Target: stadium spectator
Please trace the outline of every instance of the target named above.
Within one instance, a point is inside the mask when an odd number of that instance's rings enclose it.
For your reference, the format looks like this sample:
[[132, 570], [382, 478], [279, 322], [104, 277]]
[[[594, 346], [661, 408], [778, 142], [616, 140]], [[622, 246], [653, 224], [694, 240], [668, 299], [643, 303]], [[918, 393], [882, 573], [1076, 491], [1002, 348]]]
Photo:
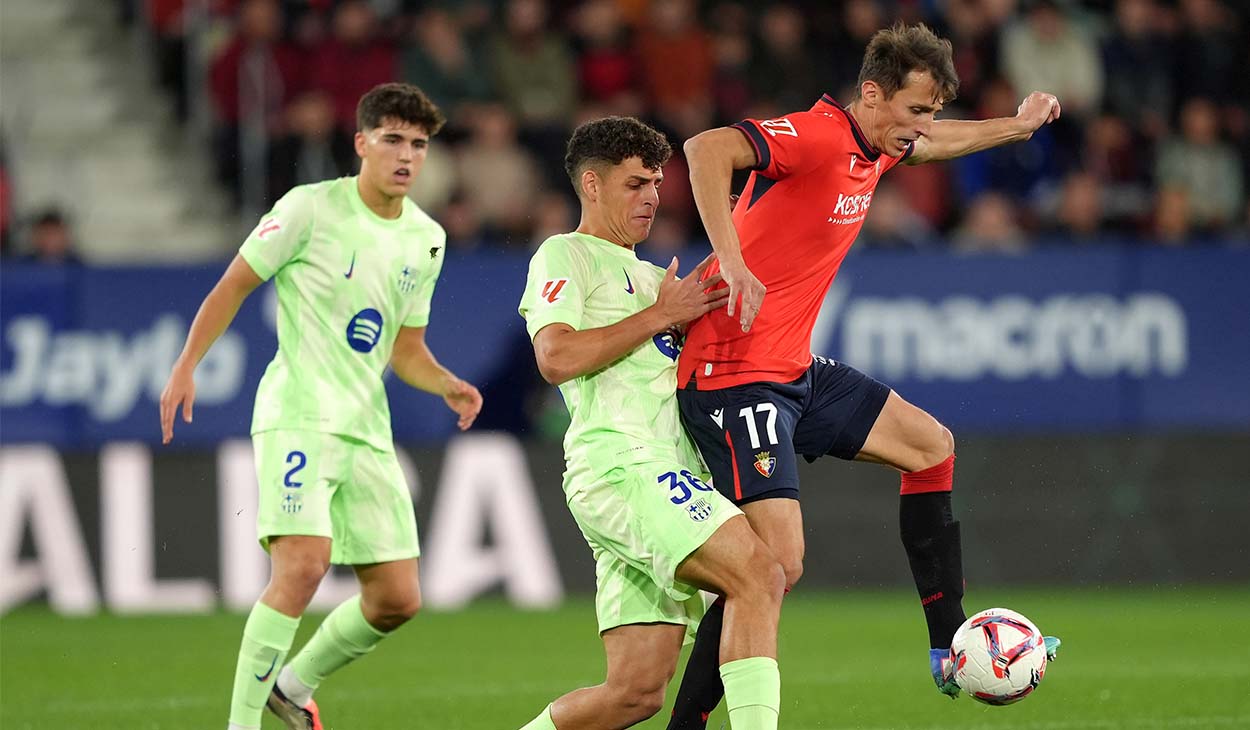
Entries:
[[844, 102], [853, 95], [864, 50], [873, 34], [882, 27], [888, 24], [889, 20], [880, 3], [875, 0], [851, 0], [844, 5], [839, 32], [832, 36], [829, 45], [829, 66], [832, 72], [829, 77], [830, 86], [827, 91]]
[[621, 102], [622, 97], [638, 96], [641, 71], [631, 45], [632, 39], [619, 7], [613, 0], [588, 0], [577, 8], [573, 17], [573, 37], [577, 59], [579, 89], [582, 100], [612, 105], [625, 104], [635, 105], [632, 100]]
[[498, 104], [480, 107], [472, 121], [473, 128], [470, 140], [461, 149], [458, 162], [459, 177], [469, 203], [481, 218], [488, 231], [512, 246], [529, 247], [529, 227], [533, 219], [535, 206], [543, 187], [540, 169], [529, 151], [518, 143], [516, 124], [506, 109]]
[[1191, 223], [1196, 227], [1205, 230], [1234, 223], [1242, 209], [1244, 182], [1236, 150], [1219, 139], [1219, 120], [1216, 107], [1210, 99], [1195, 97], [1186, 102], [1182, 108], [1180, 121], [1181, 135], [1164, 140], [1158, 155], [1155, 174], [1156, 183], [1161, 190], [1178, 189], [1187, 193]]
[[1013, 254], [1022, 253], [1028, 248], [1024, 231], [1017, 221], [1018, 209], [1009, 197], [996, 192], [986, 192], [973, 199], [968, 206], [968, 213], [961, 225], [952, 234], [952, 245], [954, 250], [965, 253], [1004, 253]]
[[[817, 59], [808, 43], [808, 27], [802, 14], [794, 5], [778, 4], [769, 7], [762, 12], [759, 22], [759, 39], [748, 69], [753, 99], [768, 99], [780, 109], [803, 109], [811, 106], [825, 90], [824, 86], [828, 75], [827, 70]], [[779, 88], [776, 79], [786, 79], [786, 84]]]
[[711, 96], [715, 67], [715, 58], [711, 35], [698, 23], [693, 0], [655, 0], [647, 24], [638, 39], [638, 52], [642, 65], [645, 88], [654, 113], [662, 125], [684, 139], [705, 128], [711, 122], [714, 109]]
[[[245, 0], [238, 6], [236, 31], [233, 37], [213, 60], [210, 70], [210, 89], [218, 123], [215, 142], [219, 176], [232, 190], [239, 191], [241, 167], [246, 164], [253, 170], [265, 164], [267, 139], [280, 127], [282, 111], [286, 103], [301, 88], [301, 60], [296, 50], [281, 39], [283, 16], [277, 0]], [[241, 149], [241, 143], [247, 143], [246, 149]]]
[[[1059, 178], [1060, 170], [1055, 138], [1051, 131], [1052, 124], [1037, 130], [1027, 145], [1010, 145], [991, 149], [953, 161], [957, 185], [963, 200], [970, 200], [991, 189], [1023, 201]], [[1017, 90], [1001, 77], [988, 83], [974, 118], [984, 119], [1014, 115], [1018, 104]]]
[[67, 217], [59, 208], [52, 207], [45, 210], [37, 215], [32, 222], [30, 233], [30, 248], [27, 258], [32, 261], [49, 264], [70, 264], [79, 262], [73, 235]]
[[296, 98], [286, 110], [285, 134], [275, 139], [270, 148], [268, 204], [271, 204], [293, 187], [351, 174], [356, 170], [356, 156], [349, 133], [337, 127], [332, 99], [324, 91], [309, 91]]
[[347, 0], [336, 8], [333, 18], [331, 37], [322, 41], [313, 52], [309, 80], [312, 85], [329, 93], [334, 102], [336, 121], [343, 130], [356, 130], [356, 102], [374, 86], [395, 80], [397, 69], [396, 55], [389, 41], [377, 36], [375, 12], [366, 0]]
[[1179, 4], [1183, 29], [1179, 37], [1176, 70], [1177, 88], [1182, 99], [1197, 97], [1208, 98], [1220, 103], [1230, 100], [1230, 93], [1237, 88], [1236, 77], [1246, 71], [1238, 62], [1244, 62], [1246, 43], [1243, 29], [1239, 38], [1236, 17], [1219, 0], [1182, 0]]
[[1162, 244], [1172, 246], [1182, 246], [1186, 244], [1191, 234], [1190, 211], [1190, 202], [1188, 194], [1180, 188], [1162, 188], [1157, 194], [1154, 209], [1154, 215], [1150, 232], [1153, 239]]
[[563, 159], [564, 143], [569, 125], [577, 107], [577, 82], [574, 58], [565, 39], [547, 28], [548, 9], [544, 0], [509, 0], [505, 8], [504, 30], [496, 34], [491, 44], [492, 73], [499, 98], [508, 108], [519, 125], [520, 137], [541, 163], [546, 185], [555, 187], [565, 176], [559, 161]]
[[1056, 198], [1053, 209], [1043, 209], [1040, 219], [1052, 223], [1043, 230], [1059, 242], [1070, 243], [1088, 243], [1098, 240], [1103, 232], [1105, 206], [1103, 185], [1095, 175], [1085, 171], [1077, 171], [1065, 178]]
[[1004, 74], [1016, 89], [1046, 88], [1063, 100], [1064, 118], [1077, 118], [1087, 116], [1097, 111], [1103, 98], [1104, 71], [1096, 44], [1085, 30], [1077, 26], [1056, 0], [1032, 0], [1024, 17], [1006, 28], [1003, 35], [1001, 54]]
[[[754, 26], [754, 20], [747, 8], [739, 2], [729, 1], [719, 4], [713, 11], [711, 27], [715, 70], [712, 89], [713, 103], [719, 119], [739, 119], [751, 116], [767, 117], [780, 113], [779, 108], [769, 102], [768, 97], [756, 97], [749, 82], [748, 67], [752, 59], [752, 42], [750, 33]], [[768, 105], [770, 110], [757, 115], [751, 112], [752, 105]]]
[[953, 57], [960, 80], [960, 91], [954, 105], [966, 108], [974, 106], [986, 83], [1001, 75], [998, 67], [999, 49], [999, 29], [1010, 11], [991, 13], [983, 0], [949, 0], [945, 5], [945, 26], [953, 47]]
[[[873, 194], [872, 205], [866, 217], [862, 234], [862, 243], [868, 247], [882, 249], [918, 249], [933, 244], [935, 232], [926, 219], [915, 212], [909, 204], [910, 193], [905, 191], [894, 181], [881, 183]], [[922, 169], [930, 166], [921, 166], [914, 169]]]
[[447, 10], [436, 7], [426, 10], [416, 17], [410, 41], [401, 54], [401, 73], [403, 80], [418, 86], [441, 108], [445, 110], [455, 131], [464, 126], [467, 111], [472, 105], [489, 101], [492, 93], [489, 75], [479, 50], [465, 38], [455, 20]]
[[1157, 18], [1160, 12], [1153, 0], [1118, 0], [1115, 9], [1115, 28], [1102, 46], [1107, 78], [1105, 111], [1130, 122], [1138, 131], [1157, 141], [1166, 131], [1168, 114], [1173, 102], [1172, 74], [1175, 63], [1171, 43], [1160, 33]]
[[496, 35], [492, 44], [493, 71], [500, 97], [524, 129], [562, 128], [571, 120], [576, 101], [576, 80], [572, 54], [562, 37], [547, 30], [548, 8], [543, 0], [510, 0], [506, 5], [504, 31]]

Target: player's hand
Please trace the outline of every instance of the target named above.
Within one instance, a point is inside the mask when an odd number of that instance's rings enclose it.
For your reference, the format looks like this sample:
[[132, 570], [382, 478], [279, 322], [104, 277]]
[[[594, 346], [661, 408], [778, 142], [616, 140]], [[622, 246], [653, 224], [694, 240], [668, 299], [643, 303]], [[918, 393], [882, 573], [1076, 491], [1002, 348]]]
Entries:
[[679, 263], [677, 257], [673, 258], [661, 282], [655, 306], [664, 317], [664, 330], [684, 324], [722, 305], [729, 294], [727, 289], [713, 289], [723, 280], [720, 274], [704, 279], [706, 271], [715, 259], [715, 254], [710, 254], [686, 278], [678, 279], [676, 275]]
[[471, 384], [454, 376], [450, 376], [445, 388], [443, 397], [448, 407], [458, 415], [457, 424], [460, 430], [467, 430], [472, 424], [482, 409], [483, 399], [478, 389]]
[[1058, 119], [1061, 113], [1060, 103], [1054, 95], [1041, 92], [1033, 92], [1019, 104], [1016, 118], [1024, 123], [1030, 135], [1044, 124], [1050, 123]]
[[162, 444], [168, 444], [172, 440], [174, 420], [180, 404], [182, 408], [183, 420], [187, 423], [192, 423], [193, 405], [195, 397], [194, 368], [187, 368], [176, 363], [164, 388], [159, 401], [162, 436]]
[[727, 314], [732, 318], [737, 311], [742, 331], [748, 332], [761, 307], [767, 289], [740, 259], [733, 263], [721, 262], [721, 275], [728, 286], [728, 303]]
[[954, 699], [958, 697], [960, 689], [954, 678], [954, 669], [955, 665], [949, 649], [931, 649], [929, 656], [931, 673], [937, 687], [938, 691]]

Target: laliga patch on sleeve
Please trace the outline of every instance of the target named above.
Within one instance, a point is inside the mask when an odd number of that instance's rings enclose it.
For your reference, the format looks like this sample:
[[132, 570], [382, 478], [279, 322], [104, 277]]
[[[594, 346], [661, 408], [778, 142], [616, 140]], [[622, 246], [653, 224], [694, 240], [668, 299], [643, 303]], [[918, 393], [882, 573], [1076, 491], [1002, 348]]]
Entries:
[[561, 297], [561, 291], [568, 281], [567, 277], [558, 279], [552, 279], [545, 282], [541, 291], [541, 297], [550, 303], [555, 304]]
[[276, 216], [262, 220], [254, 232], [254, 234], [259, 240], [264, 240], [269, 236], [280, 231], [282, 226]]

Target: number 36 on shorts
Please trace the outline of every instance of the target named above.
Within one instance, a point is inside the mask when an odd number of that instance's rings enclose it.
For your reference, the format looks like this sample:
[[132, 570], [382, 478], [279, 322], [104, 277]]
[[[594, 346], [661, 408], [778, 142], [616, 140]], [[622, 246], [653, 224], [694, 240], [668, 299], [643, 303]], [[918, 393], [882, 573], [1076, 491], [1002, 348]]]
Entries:
[[682, 505], [691, 499], [695, 491], [711, 492], [715, 488], [697, 477], [689, 470], [683, 469], [679, 473], [670, 471], [659, 475], [656, 480], [658, 484], [667, 486], [670, 492], [670, 501], [676, 505]]

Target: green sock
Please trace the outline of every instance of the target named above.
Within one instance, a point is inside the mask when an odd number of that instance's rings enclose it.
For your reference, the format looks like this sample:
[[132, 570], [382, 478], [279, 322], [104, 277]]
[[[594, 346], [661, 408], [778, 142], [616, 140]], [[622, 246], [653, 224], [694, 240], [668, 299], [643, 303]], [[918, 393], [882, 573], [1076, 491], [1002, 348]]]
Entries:
[[300, 686], [291, 687], [288, 693], [287, 673], [284, 669], [282, 691], [293, 701], [301, 706], [305, 704], [323, 680], [330, 674], [372, 650], [376, 644], [388, 635], [369, 624], [362, 613], [359, 593], [343, 602], [328, 615], [310, 640], [292, 660], [289, 667], [290, 673]]
[[732, 730], [777, 730], [780, 702], [780, 676], [776, 660], [766, 657], [751, 657], [721, 664], [720, 671], [725, 691], [725, 699]]
[[287, 616], [258, 601], [250, 613], [245, 626], [236, 668], [229, 719], [232, 725], [259, 728], [263, 710], [284, 659], [292, 644], [300, 619]]
[[557, 730], [557, 729], [551, 717], [551, 705], [549, 704], [541, 713], [538, 717], [525, 725], [519, 730]]

